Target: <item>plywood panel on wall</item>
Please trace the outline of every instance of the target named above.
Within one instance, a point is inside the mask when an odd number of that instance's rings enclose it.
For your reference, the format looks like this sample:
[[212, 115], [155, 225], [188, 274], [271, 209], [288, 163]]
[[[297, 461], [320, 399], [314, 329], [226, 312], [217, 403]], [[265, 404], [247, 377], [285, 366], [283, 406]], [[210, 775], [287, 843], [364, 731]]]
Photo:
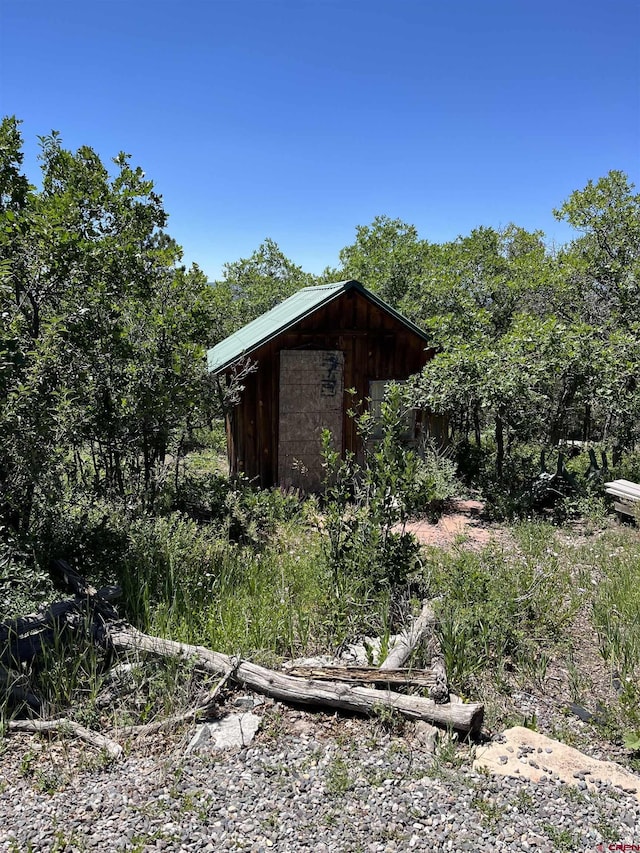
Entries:
[[280, 355], [278, 470], [278, 481], [281, 486], [300, 488], [305, 491], [316, 490], [321, 483], [323, 474], [321, 450], [321, 437], [323, 429], [330, 429], [335, 447], [341, 450], [342, 442], [344, 372], [344, 353], [336, 350], [281, 350]]

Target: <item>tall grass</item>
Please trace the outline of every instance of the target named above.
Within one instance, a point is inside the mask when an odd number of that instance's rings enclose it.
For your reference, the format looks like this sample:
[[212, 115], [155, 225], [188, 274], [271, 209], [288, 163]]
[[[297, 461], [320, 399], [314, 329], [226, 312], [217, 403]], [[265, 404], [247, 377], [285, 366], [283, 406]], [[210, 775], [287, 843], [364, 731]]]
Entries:
[[129, 601], [137, 594], [140, 605], [135, 619], [145, 630], [188, 642], [204, 644], [224, 652], [254, 656], [267, 654], [289, 656], [315, 650], [326, 631], [324, 622], [328, 584], [319, 555], [319, 544], [316, 536], [305, 530], [304, 548], [294, 548], [291, 539], [292, 531], [283, 527], [277, 539], [257, 551], [248, 546], [210, 537], [182, 519], [174, 528], [170, 537], [155, 529], [151, 547], [138, 543], [147, 556], [134, 552], [127, 580]]
[[516, 550], [506, 550], [495, 543], [478, 552], [459, 549], [448, 551], [430, 549], [425, 560], [425, 582], [430, 596], [438, 598], [440, 640], [450, 681], [458, 690], [465, 692], [471, 689], [473, 676], [483, 671], [498, 671], [506, 666], [533, 669], [545, 647], [558, 641], [579, 607], [580, 595], [572, 581], [568, 567], [560, 562], [553, 546], [555, 533], [550, 525], [527, 523], [513, 528], [520, 547]]
[[601, 651], [605, 660], [618, 669], [623, 677], [632, 676], [640, 667], [640, 543], [632, 544], [629, 540], [620, 545], [611, 537], [606, 537], [598, 543], [596, 549], [590, 553], [592, 565], [600, 575], [593, 591], [593, 605], [594, 625], [598, 634]]

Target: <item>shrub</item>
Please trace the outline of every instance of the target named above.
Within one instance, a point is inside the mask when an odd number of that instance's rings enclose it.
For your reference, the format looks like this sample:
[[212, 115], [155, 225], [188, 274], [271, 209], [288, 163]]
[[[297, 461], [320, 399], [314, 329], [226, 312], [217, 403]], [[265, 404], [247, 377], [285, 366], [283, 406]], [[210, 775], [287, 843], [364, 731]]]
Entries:
[[35, 564], [32, 556], [19, 546], [11, 532], [7, 528], [0, 526], [0, 610], [3, 620], [23, 615], [38, 609], [42, 605], [50, 601], [53, 595], [53, 585], [48, 574]]
[[380, 438], [373, 439], [373, 418], [366, 412], [355, 419], [364, 446], [364, 460], [361, 465], [352, 453], [347, 453], [344, 460], [332, 446], [330, 432], [323, 433], [323, 453], [325, 472], [325, 491], [324, 498], [325, 552], [336, 587], [344, 577], [360, 578], [375, 590], [404, 584], [418, 564], [419, 546], [415, 538], [404, 529], [409, 518], [448, 498], [455, 490], [452, 463], [427, 446], [419, 453], [407, 447], [402, 437], [404, 426], [404, 404], [401, 388], [392, 385], [381, 407]]
[[262, 490], [254, 488], [249, 480], [241, 475], [231, 478], [218, 473], [195, 474], [187, 473], [177, 489], [174, 507], [196, 520], [208, 522], [214, 526], [217, 532], [232, 541], [259, 547], [273, 534], [278, 523], [299, 515], [301, 511], [301, 504], [298, 496], [286, 494], [277, 489]]

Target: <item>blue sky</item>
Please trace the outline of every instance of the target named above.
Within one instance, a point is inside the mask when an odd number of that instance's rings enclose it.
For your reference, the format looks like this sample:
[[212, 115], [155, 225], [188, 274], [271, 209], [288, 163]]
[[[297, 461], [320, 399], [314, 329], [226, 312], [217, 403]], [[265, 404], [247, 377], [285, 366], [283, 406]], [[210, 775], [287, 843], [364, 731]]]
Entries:
[[338, 264], [338, 251], [354, 239], [355, 229], [382, 213], [415, 224], [423, 238], [446, 241], [482, 225], [498, 227], [511, 223], [544, 231], [551, 242], [564, 243], [572, 233], [551, 215], [572, 191], [616, 168], [624, 171], [640, 187], [640, 4], [635, 0], [536, 0], [450, 0], [83, 0], [0, 0], [0, 112], [22, 118], [27, 173], [37, 181], [37, 136], [58, 129], [67, 148], [90, 144], [106, 161], [123, 149], [153, 179], [170, 216], [168, 232], [184, 247], [186, 262], [196, 261], [212, 279], [220, 275], [222, 263], [250, 255], [266, 236], [275, 240], [289, 258], [313, 273]]

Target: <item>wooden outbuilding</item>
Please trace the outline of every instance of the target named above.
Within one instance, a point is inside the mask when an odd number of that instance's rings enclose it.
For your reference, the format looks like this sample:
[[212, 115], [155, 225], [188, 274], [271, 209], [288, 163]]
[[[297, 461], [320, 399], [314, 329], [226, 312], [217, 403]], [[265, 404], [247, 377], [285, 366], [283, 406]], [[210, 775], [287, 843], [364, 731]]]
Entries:
[[[373, 409], [382, 401], [386, 382], [401, 381], [418, 372], [433, 355], [424, 332], [355, 280], [304, 288], [208, 351], [208, 369], [224, 381], [242, 359], [250, 358], [257, 365], [255, 371], [245, 377], [239, 403], [226, 416], [230, 471], [244, 474], [262, 487], [277, 485], [314, 491], [322, 481], [321, 434], [325, 428], [331, 431], [335, 448], [362, 453], [355, 423], [348, 413], [358, 400], [368, 400]], [[424, 424], [414, 417], [410, 427], [414, 440]]]

